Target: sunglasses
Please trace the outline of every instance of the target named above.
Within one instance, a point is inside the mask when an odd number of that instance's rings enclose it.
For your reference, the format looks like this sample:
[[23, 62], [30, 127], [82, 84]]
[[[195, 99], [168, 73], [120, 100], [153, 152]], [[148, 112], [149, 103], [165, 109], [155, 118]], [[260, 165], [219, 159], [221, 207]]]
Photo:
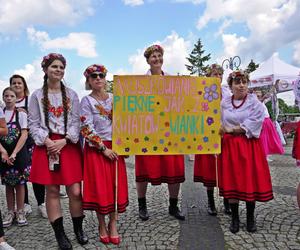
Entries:
[[94, 79], [95, 79], [99, 76], [100, 79], [104, 79], [106, 76], [106, 74], [102, 73], [92, 73], [88, 76], [90, 77]]

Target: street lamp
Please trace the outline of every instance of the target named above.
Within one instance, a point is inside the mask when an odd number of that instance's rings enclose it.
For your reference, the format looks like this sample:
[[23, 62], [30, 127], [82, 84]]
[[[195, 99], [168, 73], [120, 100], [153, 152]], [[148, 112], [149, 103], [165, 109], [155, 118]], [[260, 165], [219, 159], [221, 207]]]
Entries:
[[239, 56], [235, 56], [232, 58], [231, 56], [229, 59], [225, 59], [222, 63], [222, 67], [223, 69], [227, 69], [230, 68], [232, 70], [236, 69], [240, 66], [241, 62], [241, 60]]

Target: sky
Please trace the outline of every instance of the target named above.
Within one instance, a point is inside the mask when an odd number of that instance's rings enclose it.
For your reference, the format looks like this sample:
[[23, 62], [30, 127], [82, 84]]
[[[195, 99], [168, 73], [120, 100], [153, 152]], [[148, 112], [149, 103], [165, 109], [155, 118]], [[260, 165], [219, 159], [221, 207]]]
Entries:
[[[164, 61], [164, 70], [170, 74], [189, 74], [184, 64], [188, 64], [186, 58], [190, 53], [198, 39], [201, 39], [205, 53], [211, 53], [211, 59], [208, 63], [221, 63], [224, 59], [238, 55], [241, 59], [243, 68], [253, 59], [257, 64], [267, 59], [274, 53], [278, 53], [280, 59], [295, 66], [300, 68], [300, 0], [193, 0], [21, 0], [0, 0], [0, 56], [1, 60], [0, 75], [0, 92], [8, 85], [9, 77], [15, 73], [23, 75], [26, 79], [31, 92], [42, 86], [43, 74], [40, 65], [43, 56], [54, 51], [63, 54], [67, 61], [65, 80], [67, 85], [77, 91], [80, 97], [89, 93], [84, 90], [84, 80], [83, 73], [86, 67], [95, 63], [105, 65], [109, 72], [108, 79], [112, 79], [115, 74], [143, 74], [147, 71], [148, 67], [143, 55], [144, 49], [153, 44], [160, 44], [165, 48]], [[290, 92], [286, 99], [289, 103], [294, 104]]]

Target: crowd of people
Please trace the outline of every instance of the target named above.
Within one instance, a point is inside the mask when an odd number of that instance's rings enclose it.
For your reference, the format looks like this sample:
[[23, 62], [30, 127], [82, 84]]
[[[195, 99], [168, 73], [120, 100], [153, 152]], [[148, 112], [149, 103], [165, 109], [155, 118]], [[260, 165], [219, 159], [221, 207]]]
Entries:
[[[3, 227], [9, 227], [16, 219], [18, 227], [28, 225], [25, 212], [28, 199], [27, 181], [31, 182], [41, 216], [48, 219], [53, 229], [59, 249], [72, 249], [72, 245], [64, 230], [60, 199], [60, 186], [65, 186], [69, 201], [69, 208], [73, 224], [74, 233], [79, 244], [83, 245], [88, 243], [88, 238], [82, 226], [84, 218], [84, 210], [92, 210], [96, 212], [99, 225], [98, 229], [99, 241], [105, 244], [120, 244], [121, 238], [118, 232], [117, 222], [118, 214], [125, 212], [129, 203], [126, 167], [124, 157], [112, 150], [112, 115], [113, 97], [111, 93], [106, 92], [106, 78], [107, 70], [104, 65], [94, 64], [86, 68], [83, 74], [86, 79], [85, 88], [91, 92], [79, 101], [77, 93], [65, 85], [63, 79], [67, 63], [62, 54], [50, 53], [43, 58], [41, 65], [44, 75], [42, 87], [34, 91], [29, 99], [29, 91], [25, 79], [19, 75], [13, 75], [10, 79], [10, 86], [3, 90], [4, 109], [0, 109], [0, 147], [1, 157], [0, 170], [2, 182], [6, 189], [7, 212], [2, 220], [0, 213], [0, 245], [13, 250], [4, 240]], [[222, 88], [221, 121], [222, 151], [220, 155], [196, 155], [194, 166], [194, 181], [203, 183], [207, 189], [208, 203], [208, 214], [213, 216], [217, 215], [214, 199], [214, 187], [218, 186], [224, 201], [224, 212], [231, 216], [230, 232], [235, 233], [239, 232], [239, 201], [245, 201], [247, 210], [247, 232], [257, 231], [254, 214], [256, 201], [265, 202], [273, 199], [272, 184], [267, 159], [268, 154], [283, 153], [283, 149], [273, 124], [259, 98], [261, 93], [248, 93], [248, 74], [241, 70], [235, 70], [228, 77], [229, 88]], [[150, 219], [146, 199], [147, 187], [149, 182], [153, 185], [168, 184], [169, 196], [169, 214], [179, 220], [185, 220], [185, 215], [179, 210], [178, 197], [180, 186], [185, 180], [183, 155], [148, 155], [135, 157], [135, 169], [139, 214], [140, 219], [144, 221]], [[144, 55], [150, 68], [146, 75], [169, 75], [162, 70], [164, 50], [160, 45], [153, 45], [146, 49]], [[216, 77], [222, 79], [223, 71], [221, 66], [214, 64], [208, 68], [207, 77]], [[110, 217], [107, 225], [105, 216]], [[300, 155], [297, 149], [294, 154]]]

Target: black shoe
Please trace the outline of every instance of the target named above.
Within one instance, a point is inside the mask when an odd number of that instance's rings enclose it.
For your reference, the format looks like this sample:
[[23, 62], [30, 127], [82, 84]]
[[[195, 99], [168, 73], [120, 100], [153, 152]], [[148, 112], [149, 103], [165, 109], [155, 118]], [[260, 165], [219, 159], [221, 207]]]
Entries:
[[169, 207], [169, 213], [170, 215], [175, 217], [176, 219], [181, 220], [183, 220], [181, 221], [185, 220], [185, 216], [181, 213], [178, 207], [177, 206], [175, 207]]
[[79, 244], [84, 245], [88, 243], [88, 238], [86, 234], [83, 230], [82, 226], [83, 220], [85, 216], [83, 215], [84, 216], [76, 217], [72, 217], [74, 232], [76, 236], [76, 238]]
[[215, 207], [214, 196], [213, 190], [207, 190], [208, 202], [208, 206], [207, 210], [208, 214], [212, 216], [216, 216], [217, 215], [217, 211]]
[[231, 215], [231, 211], [230, 206], [228, 201], [229, 200], [225, 198], [223, 199], [224, 209], [224, 213], [227, 215]]
[[147, 210], [146, 199], [145, 197], [141, 198], [138, 198], [139, 212], [139, 218], [144, 221], [148, 220], [149, 219], [149, 215]]
[[236, 233], [239, 231], [239, 210], [238, 212], [239, 204], [237, 203], [234, 203], [230, 204], [230, 205], [232, 213], [231, 217], [232, 215], [231, 223], [229, 228], [231, 232], [235, 234]]
[[175, 217], [176, 219], [181, 220], [185, 220], [185, 216], [181, 213], [177, 205], [178, 203], [178, 198], [169, 198], [169, 214]]
[[55, 233], [55, 236], [60, 249], [63, 250], [73, 250], [72, 245], [68, 238], [67, 237], [64, 231], [63, 222], [63, 217], [61, 217], [52, 222], [51, 223], [51, 224]]
[[254, 218], [255, 202], [246, 202], [247, 216], [247, 224], [246, 229], [247, 227], [247, 231], [252, 233], [257, 231], [256, 223]]
[[208, 205], [207, 211], [209, 215], [214, 216], [218, 215], [217, 214], [216, 208], [214, 207], [210, 207], [212, 206]]
[[149, 219], [149, 215], [146, 207], [144, 208], [139, 208], [139, 218], [144, 221], [148, 220]]

